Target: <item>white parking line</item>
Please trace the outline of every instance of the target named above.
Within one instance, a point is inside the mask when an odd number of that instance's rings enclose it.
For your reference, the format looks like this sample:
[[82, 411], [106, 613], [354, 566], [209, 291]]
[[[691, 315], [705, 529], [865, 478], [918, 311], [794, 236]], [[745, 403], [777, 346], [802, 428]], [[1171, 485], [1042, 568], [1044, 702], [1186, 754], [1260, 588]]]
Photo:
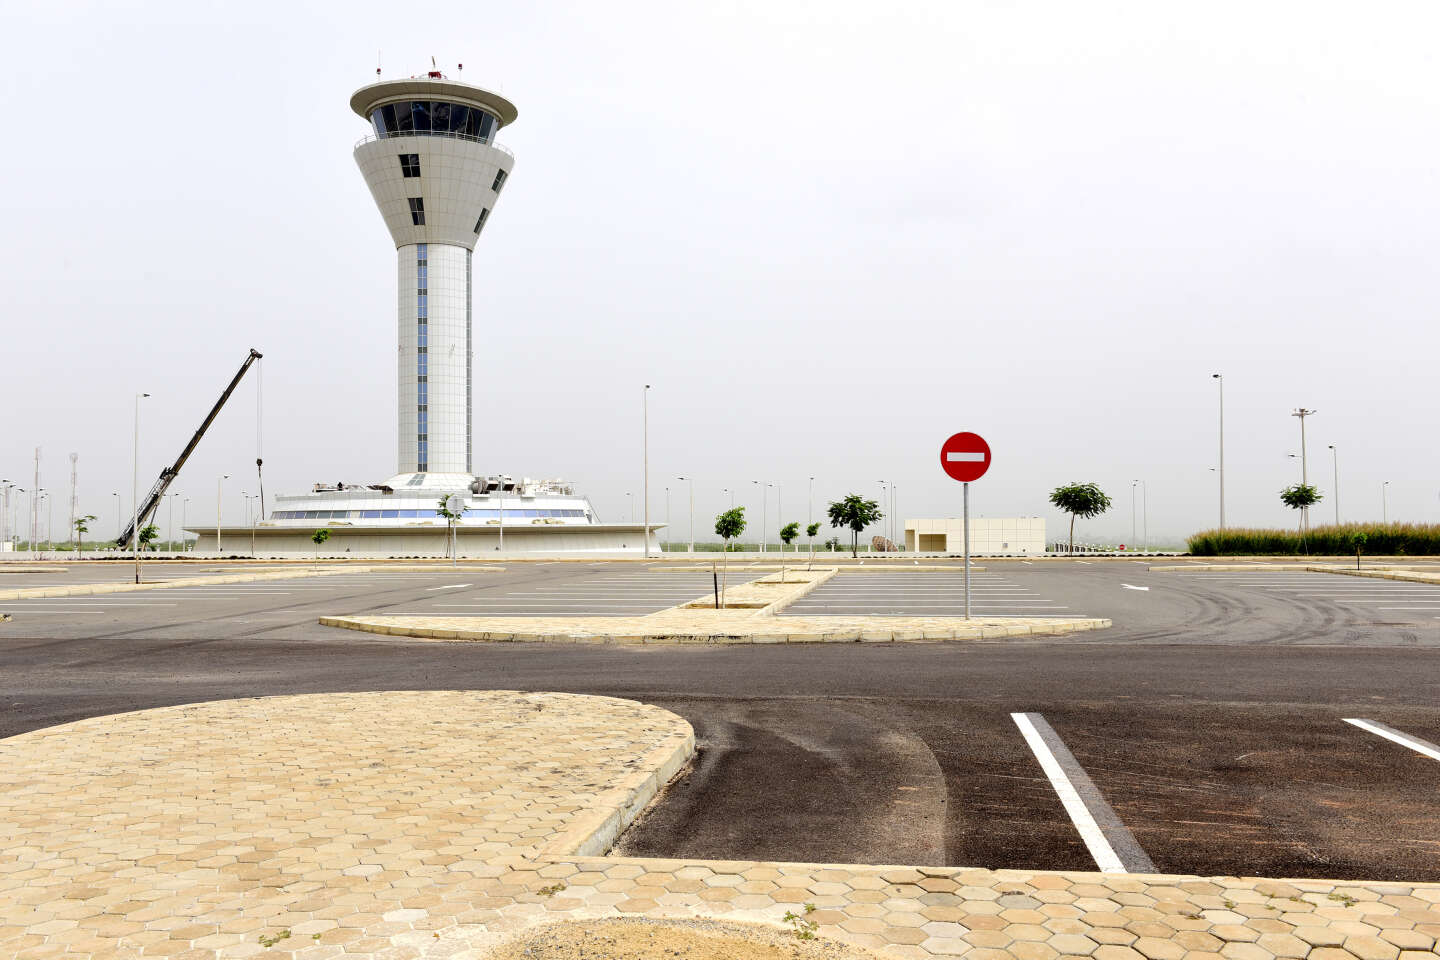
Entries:
[[1126, 589], [1141, 591], [1147, 591], [1151, 588], [1144, 586], [1137, 586], [1126, 583], [1122, 583], [1121, 586]]
[[1344, 718], [1346, 722], [1436, 760], [1440, 760], [1440, 746], [1402, 732], [1379, 722], [1364, 719]]
[[1072, 754], [1041, 715], [1033, 713], [1011, 713], [1012, 717], [1051, 783], [1100, 871], [1112, 873], [1155, 872], [1155, 867], [1128, 829], [1123, 824]]
[[463, 588], [473, 586], [469, 583], [463, 584], [453, 584], [427, 588], [427, 592], [432, 591]]

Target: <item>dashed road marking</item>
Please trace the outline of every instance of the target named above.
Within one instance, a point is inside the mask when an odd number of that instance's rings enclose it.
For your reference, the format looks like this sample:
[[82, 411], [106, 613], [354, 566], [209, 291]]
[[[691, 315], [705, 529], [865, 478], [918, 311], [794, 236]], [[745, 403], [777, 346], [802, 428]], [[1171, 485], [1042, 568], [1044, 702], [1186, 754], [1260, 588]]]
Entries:
[[1407, 734], [1379, 722], [1365, 719], [1343, 718], [1346, 722], [1436, 760], [1440, 760], [1440, 746], [1430, 742]]
[[1148, 591], [1150, 588], [1146, 586], [1137, 586], [1122, 582], [1121, 586], [1127, 589], [1141, 591]]
[[469, 583], [465, 583], [463, 584], [455, 584], [445, 585], [427, 588], [427, 592], [432, 591], [463, 588], [473, 586]]
[[1155, 873], [1155, 866], [1051, 726], [1037, 713], [1011, 713], [1012, 717], [1051, 783], [1100, 871], [1110, 873]]

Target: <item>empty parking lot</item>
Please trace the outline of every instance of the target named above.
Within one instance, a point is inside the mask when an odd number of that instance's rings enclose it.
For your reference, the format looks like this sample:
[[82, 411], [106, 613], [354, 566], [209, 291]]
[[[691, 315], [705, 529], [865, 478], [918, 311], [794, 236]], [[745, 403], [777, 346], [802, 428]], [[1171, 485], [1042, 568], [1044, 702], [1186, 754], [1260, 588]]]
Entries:
[[[1440, 634], [1437, 587], [1313, 574], [1160, 572], [1134, 561], [1084, 564], [996, 563], [974, 577], [976, 612], [1108, 616], [1116, 627], [1078, 640], [774, 649], [650, 649], [418, 643], [317, 627], [316, 617], [330, 613], [633, 614], [663, 608], [710, 592], [711, 574], [622, 563], [515, 564], [503, 573], [437, 567], [0, 603], [15, 618], [0, 628], [0, 736], [92, 714], [204, 699], [327, 690], [478, 688], [561, 690], [631, 697], [671, 708], [694, 723], [701, 750], [695, 766], [624, 840], [627, 851], [658, 855], [1092, 869], [1110, 852], [1129, 870], [1147, 861], [1166, 871], [1440, 880], [1439, 761], [1425, 751], [1440, 742], [1440, 679], [1431, 665]], [[960, 594], [956, 572], [849, 573], [791, 607], [789, 613], [954, 613]], [[737, 564], [731, 584], [759, 574]]]

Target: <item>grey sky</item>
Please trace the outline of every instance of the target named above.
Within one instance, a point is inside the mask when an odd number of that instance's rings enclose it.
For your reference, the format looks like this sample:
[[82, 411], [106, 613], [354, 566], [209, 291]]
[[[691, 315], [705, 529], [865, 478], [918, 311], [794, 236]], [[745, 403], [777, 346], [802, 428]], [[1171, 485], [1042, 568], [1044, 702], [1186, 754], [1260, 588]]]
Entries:
[[[1152, 539], [1215, 523], [1216, 370], [1226, 373], [1228, 506], [1231, 525], [1292, 523], [1275, 493], [1298, 477], [1296, 405], [1309, 406], [1310, 472], [1331, 500], [1329, 443], [1340, 448], [1342, 514], [1379, 519], [1381, 481], [1390, 480], [1391, 518], [1440, 521], [1435, 322], [1440, 83], [1434, 5], [1415, 3], [863, 3], [843, 2], [431, 4], [18, 3], [0, 14], [11, 132], [0, 158], [5, 333], [0, 475], [30, 486], [35, 445], [63, 528], [70, 450], [79, 452], [81, 505], [112, 532], [115, 490], [129, 503], [132, 394], [146, 389], [140, 489], [175, 455], [252, 344], [264, 359], [266, 492], [300, 492], [317, 480], [376, 481], [394, 473], [395, 254], [350, 154], [367, 127], [346, 106], [351, 91], [373, 80], [378, 47], [387, 78], [441, 67], [513, 99], [521, 116], [499, 139], [517, 153], [515, 172], [476, 252], [476, 471], [575, 479], [607, 519], [626, 519], [626, 491], [640, 495], [640, 386], [651, 382], [651, 518], [662, 522], [667, 482], [678, 536], [686, 526], [683, 475], [694, 475], [701, 530], [735, 487], [759, 523], [755, 478], [782, 482], [785, 519], [802, 519], [809, 475], [821, 500], [898, 481], [901, 517], [957, 514], [960, 490], [938, 470], [938, 444], [957, 429], [988, 437], [996, 464], [973, 492], [977, 514], [1051, 516], [1045, 492], [1066, 480], [1098, 480], [1117, 500], [1117, 511], [1083, 530], [1128, 540], [1130, 481], [1148, 480]], [[255, 382], [244, 385], [175, 485], [196, 517], [214, 517], [215, 477], [227, 472], [227, 519], [240, 516], [239, 490], [255, 491]]]

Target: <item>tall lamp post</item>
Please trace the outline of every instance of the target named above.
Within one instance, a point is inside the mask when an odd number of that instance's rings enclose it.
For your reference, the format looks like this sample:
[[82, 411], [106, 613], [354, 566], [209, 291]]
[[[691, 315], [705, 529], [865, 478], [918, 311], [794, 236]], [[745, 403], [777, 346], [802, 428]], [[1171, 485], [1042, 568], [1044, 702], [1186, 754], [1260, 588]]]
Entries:
[[217, 546], [217, 555], [222, 554], [221, 539], [222, 535], [221, 530], [222, 523], [221, 514], [223, 495], [223, 480], [228, 479], [228, 475], [221, 475], [217, 481], [217, 502], [216, 507], [217, 511], [216, 524]]
[[1219, 529], [1223, 532], [1225, 525], [1225, 491], [1224, 468], [1224, 404], [1223, 387], [1224, 379], [1222, 374], [1217, 373], [1212, 376], [1219, 384], [1219, 510], [1220, 518]]
[[[1318, 411], [1301, 407], [1296, 409], [1291, 415], [1299, 418], [1301, 431], [1301, 447], [1302, 485], [1308, 485], [1308, 464], [1305, 434], [1305, 418], [1318, 412]], [[1302, 509], [1302, 518], [1305, 529], [1309, 529], [1308, 507]]]
[[1391, 482], [1387, 480], [1382, 483], [1382, 523], [1388, 525], [1388, 487]]
[[668, 546], [669, 542], [671, 527], [670, 498], [670, 489], [668, 485], [664, 488], [665, 492], [666, 512], [665, 510], [667, 534], [663, 545]]
[[1132, 547], [1138, 546], [1136, 518], [1137, 517], [1136, 508], [1137, 503], [1136, 492], [1140, 482], [1139, 480], [1132, 480], [1132, 530], [1131, 541]]
[[759, 553], [765, 553], [765, 533], [767, 526], [768, 490], [769, 483], [758, 480], [752, 480], [753, 483], [759, 486], [762, 497], [762, 520]]
[[140, 561], [140, 531], [138, 523], [138, 437], [140, 417], [140, 400], [151, 396], [147, 393], [137, 393], [135, 399], [132, 462], [132, 551], [134, 561], [134, 583], [139, 584], [141, 580]]
[[647, 559], [650, 555], [650, 524], [648, 486], [648, 392], [652, 385], [646, 383], [642, 392], [643, 473], [642, 484], [644, 534], [644, 555]]
[[1332, 497], [1334, 502], [1335, 522], [1338, 528], [1340, 521], [1340, 516], [1338, 496], [1338, 451], [1335, 444], [1329, 444], [1328, 448], [1332, 453], [1333, 483]]
[[689, 553], [694, 554], [694, 509], [693, 486], [693, 478], [681, 477], [677, 477], [677, 480], [683, 480], [689, 482]]

